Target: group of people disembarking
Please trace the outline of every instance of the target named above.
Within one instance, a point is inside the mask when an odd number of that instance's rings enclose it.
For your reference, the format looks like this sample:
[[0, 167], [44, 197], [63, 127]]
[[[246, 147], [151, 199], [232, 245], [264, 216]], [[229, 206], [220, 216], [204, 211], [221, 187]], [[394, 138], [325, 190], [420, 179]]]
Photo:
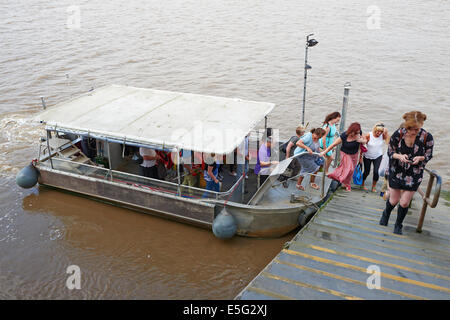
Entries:
[[[411, 111], [403, 115], [404, 123], [390, 136], [387, 129], [383, 123], [377, 123], [369, 133], [363, 134], [360, 123], [353, 122], [340, 136], [335, 139], [336, 125], [342, 116], [337, 111], [327, 116], [321, 128], [315, 128], [305, 134], [302, 126], [296, 129], [296, 136], [290, 139], [285, 157], [291, 156], [289, 152], [295, 145], [294, 156], [306, 152], [311, 154], [315, 153], [325, 158], [324, 170], [327, 174], [332, 160], [332, 150], [340, 144], [340, 164], [328, 177], [341, 183], [345, 190], [351, 191], [351, 182], [357, 163], [363, 164], [364, 169], [363, 174], [362, 189], [368, 190], [365, 183], [373, 165], [373, 179], [371, 191], [376, 193], [376, 185], [379, 179], [380, 173], [385, 177], [385, 183], [382, 190], [388, 189], [384, 196], [386, 200], [386, 206], [380, 221], [380, 225], [387, 226], [390, 213], [398, 203], [398, 214], [393, 233], [402, 234], [402, 223], [407, 213], [409, 205], [422, 180], [425, 166], [432, 157], [434, 142], [432, 135], [422, 128], [427, 116], [419, 111]], [[297, 157], [302, 168], [297, 183], [297, 189], [305, 190], [301, 184], [306, 174], [311, 174], [310, 187], [318, 190], [318, 186], [314, 182], [315, 175], [321, 167], [316, 157]], [[386, 167], [381, 167], [382, 161], [386, 163]], [[382, 151], [387, 144], [387, 152]]]
[[[341, 114], [338, 112], [334, 112], [328, 115], [327, 115], [321, 127], [313, 128], [309, 132], [305, 133], [307, 127], [301, 126], [296, 127], [296, 136], [291, 137], [285, 149], [286, 157], [303, 155], [296, 158], [300, 165], [300, 172], [296, 187], [300, 190], [305, 190], [302, 184], [305, 176], [311, 174], [310, 183], [310, 187], [314, 189], [319, 189], [319, 186], [315, 182], [315, 176], [322, 166], [327, 173], [332, 161], [332, 149], [331, 145], [334, 141], [337, 130], [336, 125], [341, 120]], [[325, 149], [329, 149], [320, 156], [325, 158], [324, 164], [317, 155]]]
[[[358, 122], [351, 123], [347, 130], [338, 136], [336, 126], [342, 118], [340, 112], [334, 112], [326, 116], [321, 126], [308, 131], [302, 126], [296, 127], [296, 134], [283, 146], [287, 157], [296, 156], [300, 169], [296, 187], [300, 190], [306, 190], [302, 184], [304, 177], [311, 174], [310, 187], [315, 190], [320, 188], [315, 182], [315, 176], [322, 167], [328, 177], [341, 183], [345, 190], [351, 191], [351, 182], [357, 163], [363, 164], [362, 188], [369, 191], [364, 183], [373, 169], [373, 178], [370, 191], [375, 192], [380, 175], [386, 178], [381, 191], [385, 191], [386, 207], [380, 221], [380, 225], [386, 225], [393, 207], [399, 204], [395, 233], [401, 234], [402, 222], [407, 212], [411, 199], [422, 181], [425, 166], [432, 157], [434, 143], [432, 135], [422, 128], [427, 116], [419, 111], [413, 111], [403, 114], [404, 122], [391, 136], [383, 123], [376, 123], [370, 132], [363, 134], [361, 126]], [[220, 192], [221, 171], [224, 165], [219, 159], [225, 155], [206, 154], [184, 150], [181, 155], [184, 160], [185, 156], [190, 160], [183, 162], [183, 186], [202, 187], [210, 191]], [[268, 135], [262, 142], [257, 152], [254, 172], [260, 179], [258, 186], [264, 182], [278, 162], [272, 158], [272, 139]], [[140, 153], [143, 159], [141, 166], [143, 175], [152, 178], [162, 179], [157, 170], [157, 163], [167, 160], [162, 153], [151, 149], [140, 148]], [[246, 161], [231, 162], [230, 173], [238, 179], [243, 175], [248, 176], [250, 155], [248, 137], [246, 137], [242, 147], [235, 150], [234, 159], [238, 156]], [[332, 151], [340, 145], [340, 164], [332, 173], [328, 172], [333, 159]], [[383, 151], [387, 145], [387, 152]]]

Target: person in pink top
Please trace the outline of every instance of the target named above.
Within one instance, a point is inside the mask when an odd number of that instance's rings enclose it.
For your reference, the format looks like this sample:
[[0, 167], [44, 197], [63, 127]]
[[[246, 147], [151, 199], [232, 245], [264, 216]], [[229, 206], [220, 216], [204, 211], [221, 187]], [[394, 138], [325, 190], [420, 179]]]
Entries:
[[255, 166], [254, 173], [260, 176], [260, 185], [268, 178], [274, 165], [278, 164], [278, 161], [271, 160], [271, 147], [272, 139], [271, 137], [267, 137], [264, 142], [259, 149], [257, 156], [257, 162]]
[[340, 137], [338, 138], [319, 155], [323, 156], [339, 144], [342, 144], [340, 152], [341, 161], [339, 167], [334, 170], [328, 177], [334, 180], [336, 180], [343, 184], [347, 191], [351, 191], [351, 180], [356, 166], [358, 162], [358, 157], [360, 146], [368, 141], [362, 135], [360, 123], [355, 122], [350, 125], [346, 132], [342, 133]]

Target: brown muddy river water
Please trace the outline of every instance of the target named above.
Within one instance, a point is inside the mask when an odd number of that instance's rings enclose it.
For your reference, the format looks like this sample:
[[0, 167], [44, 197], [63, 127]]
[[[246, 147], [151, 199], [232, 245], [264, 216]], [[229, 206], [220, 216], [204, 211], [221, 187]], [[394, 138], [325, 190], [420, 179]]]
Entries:
[[[418, 109], [429, 116], [424, 127], [433, 134], [436, 142], [435, 156], [428, 166], [442, 174], [445, 189], [449, 189], [450, 166], [448, 124], [450, 117], [450, 40], [448, 33], [450, 2], [446, 1], [304, 1], [160, 1], [147, 0], [111, 1], [6, 1], [0, 7], [0, 299], [79, 299], [232, 299], [278, 252], [293, 235], [270, 240], [235, 238], [230, 241], [221, 241], [208, 231], [115, 207], [42, 187], [24, 190], [15, 185], [15, 174], [37, 156], [38, 139], [42, 134], [40, 125], [31, 122], [32, 117], [41, 110], [40, 97], [50, 106], [105, 84], [118, 84], [271, 102], [278, 104], [269, 120], [269, 125], [280, 130], [282, 138], [290, 136], [301, 119], [305, 35], [313, 33], [319, 44], [309, 50], [308, 63], [313, 67], [308, 73], [306, 120], [314, 126], [319, 126], [326, 114], [341, 109], [344, 82], [352, 82], [347, 123], [359, 121], [367, 132], [377, 121], [383, 121], [391, 132], [399, 125], [404, 112]], [[80, 290], [68, 290], [66, 284], [68, 265], [79, 265], [82, 274]]]

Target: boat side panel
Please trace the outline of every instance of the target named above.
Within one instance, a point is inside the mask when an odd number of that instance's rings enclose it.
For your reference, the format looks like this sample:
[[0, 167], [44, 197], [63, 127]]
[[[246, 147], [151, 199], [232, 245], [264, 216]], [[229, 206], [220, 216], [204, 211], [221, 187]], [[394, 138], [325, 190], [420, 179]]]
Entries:
[[184, 200], [173, 197], [166, 197], [164, 194], [141, 190], [124, 185], [99, 180], [60, 172], [43, 170], [41, 168], [40, 172], [39, 183], [67, 190], [84, 194], [89, 196], [98, 197], [110, 200], [114, 202], [119, 202], [133, 206], [137, 206], [151, 210], [173, 214], [190, 219], [199, 220], [206, 223], [211, 224], [214, 218], [214, 206]]

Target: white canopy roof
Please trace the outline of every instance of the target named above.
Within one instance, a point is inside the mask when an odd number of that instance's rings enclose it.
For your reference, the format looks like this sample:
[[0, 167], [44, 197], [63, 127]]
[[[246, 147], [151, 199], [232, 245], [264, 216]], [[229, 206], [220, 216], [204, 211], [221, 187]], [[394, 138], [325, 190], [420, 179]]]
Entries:
[[121, 141], [126, 141], [144, 145], [162, 146], [170, 148], [175, 147], [196, 151], [223, 154], [232, 152], [243, 140], [246, 135], [274, 108], [275, 104], [235, 99], [140, 88], [116, 85], [109, 85], [95, 90], [64, 103], [59, 104], [40, 113], [35, 119], [46, 124], [48, 128], [91, 134]]

